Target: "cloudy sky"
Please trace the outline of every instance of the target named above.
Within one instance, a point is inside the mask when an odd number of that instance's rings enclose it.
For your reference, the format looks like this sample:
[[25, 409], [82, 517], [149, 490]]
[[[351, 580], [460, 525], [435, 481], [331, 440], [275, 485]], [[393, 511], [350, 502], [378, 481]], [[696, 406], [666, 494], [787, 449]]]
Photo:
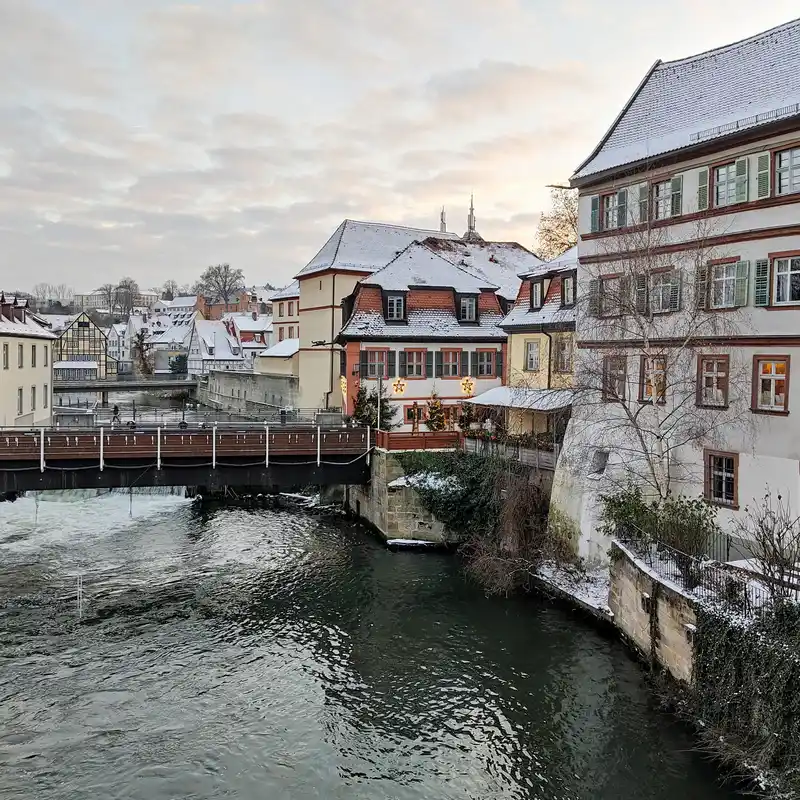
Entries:
[[449, 229], [464, 232], [469, 193], [475, 192], [478, 229], [485, 237], [533, 243], [538, 215], [547, 205], [547, 183], [564, 182], [600, 137], [654, 60], [680, 57], [730, 42], [793, 18], [797, 0], [617, 0], [612, 4], [588, 0], [45, 0], [0, 0], [0, 287], [29, 289], [37, 281], [67, 282], [80, 292], [129, 274], [147, 288], [171, 278], [190, 283], [204, 266], [226, 260], [243, 269], [249, 283], [284, 283], [306, 263], [345, 216], [437, 228], [439, 208], [446, 205]]

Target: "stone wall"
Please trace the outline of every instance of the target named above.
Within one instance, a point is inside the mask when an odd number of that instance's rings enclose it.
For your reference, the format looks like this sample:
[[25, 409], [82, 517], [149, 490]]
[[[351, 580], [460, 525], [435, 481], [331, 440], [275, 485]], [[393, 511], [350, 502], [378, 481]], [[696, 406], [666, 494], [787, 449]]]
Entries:
[[386, 539], [402, 539], [440, 542], [453, 541], [453, 537], [446, 532], [443, 524], [425, 509], [416, 491], [411, 487], [389, 485], [406, 474], [397, 456], [383, 450], [375, 449], [371, 456], [371, 483], [366, 486], [350, 486], [346, 488], [345, 504], [347, 509], [367, 521]]
[[275, 411], [281, 408], [296, 407], [299, 394], [299, 379], [294, 376], [241, 372], [214, 371], [209, 374], [206, 385], [200, 385], [198, 389], [198, 400], [201, 404], [224, 411], [249, 412], [259, 408]]
[[614, 542], [611, 551], [609, 606], [614, 615], [615, 625], [645, 658], [662, 666], [677, 680], [691, 683], [693, 658], [693, 634], [697, 621], [692, 601], [676, 590], [659, 580], [644, 567], [638, 564], [628, 552]]

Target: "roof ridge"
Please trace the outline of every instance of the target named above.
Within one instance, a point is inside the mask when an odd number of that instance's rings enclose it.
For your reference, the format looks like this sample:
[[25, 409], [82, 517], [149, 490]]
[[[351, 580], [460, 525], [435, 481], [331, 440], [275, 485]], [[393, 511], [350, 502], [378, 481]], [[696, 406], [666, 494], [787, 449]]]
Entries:
[[800, 17], [752, 35], [730, 43], [714, 48], [709, 49], [692, 55], [660, 63], [659, 68], [684, 64], [710, 57], [738, 47], [745, 44], [764, 38], [772, 34], [794, 26], [800, 25]]
[[[357, 224], [368, 225], [378, 225], [389, 228], [395, 228], [430, 233], [437, 233], [441, 235], [442, 231], [434, 229], [430, 229], [413, 226], [403, 225], [393, 223], [389, 223], [372, 220], [354, 220], [349, 218], [344, 221]], [[456, 233], [444, 232], [456, 238], [460, 238]]]

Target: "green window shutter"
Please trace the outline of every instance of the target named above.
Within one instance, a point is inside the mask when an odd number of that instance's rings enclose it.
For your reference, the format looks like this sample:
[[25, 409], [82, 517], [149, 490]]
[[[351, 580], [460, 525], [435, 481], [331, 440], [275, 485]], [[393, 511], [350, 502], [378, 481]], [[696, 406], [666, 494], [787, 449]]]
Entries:
[[650, 189], [649, 184], [643, 184], [639, 186], [639, 223], [647, 223], [649, 216], [649, 193]]
[[769, 152], [758, 155], [757, 166], [757, 198], [762, 199], [770, 196], [771, 192], [771, 157]]
[[426, 351], [426, 377], [429, 378], [434, 377], [434, 353], [431, 351]]
[[635, 277], [635, 305], [636, 313], [644, 314], [647, 313], [648, 295], [648, 285], [647, 276], [644, 274], [637, 274]]
[[746, 261], [737, 262], [736, 269], [735, 289], [734, 300], [734, 305], [738, 307], [747, 306], [749, 297], [749, 278], [750, 262]]
[[695, 275], [695, 305], [698, 310], [702, 310], [706, 309], [708, 301], [708, 276], [709, 268], [703, 264], [697, 267]]
[[387, 375], [389, 379], [393, 378], [397, 376], [396, 369], [396, 351], [390, 349], [387, 353]]
[[501, 378], [503, 373], [503, 355], [502, 350], [499, 349], [496, 353], [495, 364], [495, 373], [496, 377]]
[[617, 192], [617, 227], [627, 227], [627, 190], [624, 189]]
[[590, 228], [591, 232], [598, 232], [600, 229], [600, 196], [593, 196], [591, 199], [591, 217]]
[[368, 356], [367, 351], [362, 350], [360, 353], [360, 357], [359, 376], [360, 380], [365, 380], [368, 376]]
[[600, 279], [593, 279], [589, 281], [588, 288], [588, 304], [587, 311], [588, 315], [596, 317], [599, 316], [600, 310]]
[[442, 377], [443, 373], [443, 354], [440, 350], [435, 353], [435, 377]]
[[698, 210], [702, 211], [709, 209], [709, 168], [702, 168], [698, 174]]
[[680, 310], [681, 306], [682, 292], [682, 277], [680, 268], [672, 271], [671, 281], [670, 302], [670, 311], [675, 311]]
[[478, 352], [471, 352], [471, 376], [476, 377], [478, 373]]
[[754, 306], [769, 306], [769, 283], [770, 263], [768, 259], [764, 259], [755, 261], [754, 294]]
[[748, 169], [749, 161], [747, 157], [738, 159], [735, 163], [735, 179], [736, 203], [748, 202]]
[[407, 375], [407, 355], [405, 351], [399, 351], [399, 368], [398, 377], [405, 378]]
[[682, 215], [682, 196], [683, 176], [677, 176], [672, 178], [671, 183], [671, 216], [673, 217]]
[[469, 370], [470, 364], [469, 353], [464, 350], [460, 350], [460, 373], [463, 378], [469, 375]]

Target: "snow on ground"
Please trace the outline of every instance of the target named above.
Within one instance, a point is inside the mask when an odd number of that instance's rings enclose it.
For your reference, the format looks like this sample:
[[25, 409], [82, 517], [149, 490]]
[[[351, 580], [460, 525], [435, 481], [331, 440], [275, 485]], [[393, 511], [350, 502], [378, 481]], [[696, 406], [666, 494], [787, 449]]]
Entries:
[[611, 613], [608, 604], [610, 581], [609, 569], [604, 567], [582, 570], [558, 565], [552, 562], [547, 562], [539, 567], [537, 574], [542, 581], [609, 617]]
[[392, 481], [388, 485], [389, 488], [409, 487], [416, 488], [418, 487], [442, 491], [461, 491], [463, 488], [456, 478], [452, 476], [443, 477], [438, 473], [427, 473], [426, 472], [409, 475], [404, 475]]
[[436, 547], [441, 546], [441, 543], [427, 540], [405, 539], [399, 538], [401, 539], [390, 539], [386, 541], [387, 546], [394, 547], [412, 548], [417, 547], [429, 547], [433, 546]]

